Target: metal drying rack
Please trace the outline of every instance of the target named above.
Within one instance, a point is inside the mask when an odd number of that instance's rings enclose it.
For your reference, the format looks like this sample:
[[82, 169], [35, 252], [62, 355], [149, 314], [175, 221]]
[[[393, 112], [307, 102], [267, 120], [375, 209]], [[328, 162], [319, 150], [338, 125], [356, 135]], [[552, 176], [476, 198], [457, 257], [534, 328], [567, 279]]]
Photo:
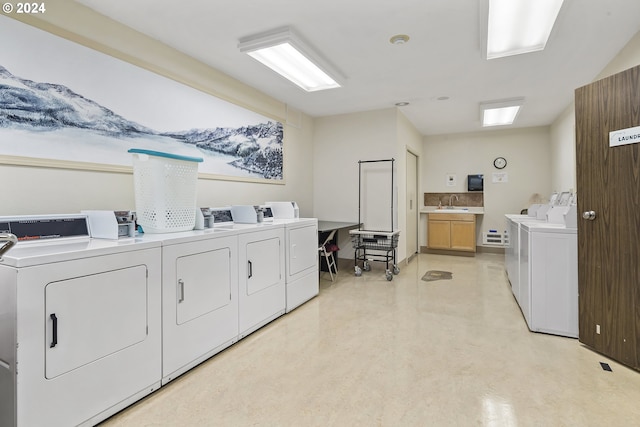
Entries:
[[[350, 230], [354, 251], [354, 268], [356, 276], [361, 276], [363, 271], [371, 271], [371, 262], [384, 262], [386, 266], [385, 276], [388, 281], [393, 280], [393, 275], [397, 275], [400, 271], [396, 262], [396, 250], [399, 238], [399, 230], [394, 230], [394, 178], [393, 180], [395, 159], [374, 160], [358, 160], [359, 170], [358, 215], [358, 223], [359, 225], [357, 230]], [[367, 163], [380, 163], [382, 162], [390, 162], [391, 166], [390, 223], [391, 227], [387, 230], [371, 230], [363, 229], [362, 216], [362, 164]], [[362, 268], [358, 263], [362, 262]]]

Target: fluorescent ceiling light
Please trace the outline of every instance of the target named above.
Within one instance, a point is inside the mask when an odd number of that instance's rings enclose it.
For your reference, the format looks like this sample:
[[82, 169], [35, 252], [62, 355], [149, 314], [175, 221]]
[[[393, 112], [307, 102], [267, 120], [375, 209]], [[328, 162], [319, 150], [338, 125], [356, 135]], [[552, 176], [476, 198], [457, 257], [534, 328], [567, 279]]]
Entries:
[[246, 53], [279, 74], [307, 91], [316, 91], [340, 87], [340, 74], [335, 70], [288, 28], [284, 28], [241, 39], [238, 47], [242, 53]]
[[513, 123], [524, 101], [524, 98], [515, 98], [515, 99], [491, 102], [484, 102], [480, 104], [482, 125], [484, 127], [509, 125]]
[[554, 24], [564, 0], [489, 0], [487, 46], [487, 59], [491, 59], [513, 55], [543, 50], [546, 45]]

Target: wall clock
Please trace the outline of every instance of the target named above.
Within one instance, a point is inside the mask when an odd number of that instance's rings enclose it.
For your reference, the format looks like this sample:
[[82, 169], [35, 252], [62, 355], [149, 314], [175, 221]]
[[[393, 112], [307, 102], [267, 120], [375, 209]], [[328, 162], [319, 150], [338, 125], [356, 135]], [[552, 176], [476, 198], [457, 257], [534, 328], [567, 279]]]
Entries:
[[503, 157], [496, 157], [493, 163], [495, 168], [499, 169], [503, 169], [506, 167], [507, 163], [506, 159]]

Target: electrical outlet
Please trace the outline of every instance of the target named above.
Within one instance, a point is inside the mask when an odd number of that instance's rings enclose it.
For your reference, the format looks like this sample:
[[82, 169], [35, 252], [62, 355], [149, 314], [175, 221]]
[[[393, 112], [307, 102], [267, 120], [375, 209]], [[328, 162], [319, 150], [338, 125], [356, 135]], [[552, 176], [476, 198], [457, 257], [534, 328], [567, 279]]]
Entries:
[[600, 326], [598, 323], [596, 326], [596, 333], [599, 334], [600, 334]]

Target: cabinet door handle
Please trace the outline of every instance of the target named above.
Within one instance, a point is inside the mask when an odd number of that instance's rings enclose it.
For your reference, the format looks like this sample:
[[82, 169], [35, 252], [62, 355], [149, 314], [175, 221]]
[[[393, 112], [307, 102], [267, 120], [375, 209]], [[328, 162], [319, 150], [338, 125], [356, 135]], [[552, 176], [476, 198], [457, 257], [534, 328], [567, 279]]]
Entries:
[[252, 263], [249, 259], [248, 264], [248, 278], [252, 278]]
[[178, 303], [182, 303], [183, 302], [185, 297], [184, 294], [185, 294], [184, 287], [184, 281], [181, 279], [179, 279], [178, 282], [179, 290], [179, 294]]
[[53, 323], [52, 330], [52, 341], [50, 345], [50, 348], [56, 347], [57, 343], [57, 316], [53, 313], [49, 315]]

